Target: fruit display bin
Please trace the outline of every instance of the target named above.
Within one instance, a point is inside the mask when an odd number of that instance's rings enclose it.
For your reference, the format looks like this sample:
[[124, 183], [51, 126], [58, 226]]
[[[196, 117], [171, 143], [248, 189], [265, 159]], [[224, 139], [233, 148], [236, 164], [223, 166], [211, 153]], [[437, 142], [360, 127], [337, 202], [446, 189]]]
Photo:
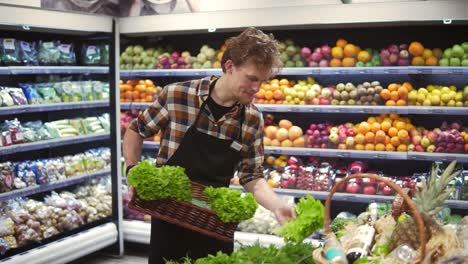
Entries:
[[[128, 207], [153, 217], [188, 229], [225, 242], [232, 242], [234, 238], [234, 233], [237, 227], [237, 223], [225, 223], [211, 210], [203, 208], [188, 202], [180, 202], [173, 199], [166, 199], [155, 201], [143, 201], [136, 194], [128, 206]], [[192, 199], [202, 202], [207, 203], [208, 199], [204, 193], [204, 186], [192, 181]]]
[[[349, 181], [353, 179], [372, 179], [376, 181], [384, 182], [396, 192], [400, 195], [395, 198], [394, 207], [398, 204], [402, 206], [403, 203], [407, 206], [412, 213], [414, 218], [417, 225], [419, 236], [419, 240], [421, 243], [420, 247], [419, 262], [416, 263], [422, 263], [424, 259], [426, 251], [426, 240], [425, 227], [423, 223], [422, 217], [420, 214], [411, 198], [396, 184], [386, 179], [381, 177], [374, 174], [354, 174], [344, 178], [342, 182], [344, 183]], [[328, 194], [325, 204], [324, 217], [324, 226], [326, 237], [335, 235], [331, 232], [330, 223], [330, 215], [331, 201], [334, 194], [337, 190], [339, 184], [335, 184]], [[324, 264], [328, 264], [333, 262], [326, 259], [324, 255], [324, 248], [319, 248], [314, 250], [312, 254], [315, 263]], [[397, 203], [397, 199], [403, 199], [405, 202], [401, 203]]]

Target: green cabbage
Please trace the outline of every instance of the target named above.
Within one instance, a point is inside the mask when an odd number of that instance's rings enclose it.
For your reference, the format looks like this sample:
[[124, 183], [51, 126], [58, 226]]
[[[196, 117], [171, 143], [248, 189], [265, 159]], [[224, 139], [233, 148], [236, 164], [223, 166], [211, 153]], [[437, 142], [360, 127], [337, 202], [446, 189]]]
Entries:
[[224, 187], [218, 188], [210, 187], [206, 187], [204, 191], [208, 198], [209, 203], [211, 208], [219, 217], [223, 222], [228, 223], [233, 222], [237, 223], [242, 221], [248, 219], [252, 218], [258, 206], [257, 202], [251, 193], [243, 193], [239, 190], [235, 190]]

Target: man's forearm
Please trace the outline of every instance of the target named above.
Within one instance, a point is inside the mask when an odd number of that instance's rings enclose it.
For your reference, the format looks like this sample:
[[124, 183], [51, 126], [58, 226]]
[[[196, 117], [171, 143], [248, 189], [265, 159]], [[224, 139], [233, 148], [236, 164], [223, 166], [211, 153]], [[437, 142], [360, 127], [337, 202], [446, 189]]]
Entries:
[[263, 178], [258, 179], [254, 180], [247, 183], [243, 186], [245, 190], [253, 194], [258, 203], [267, 209], [272, 211], [276, 210], [280, 205], [281, 207], [281, 202], [278, 196]]
[[127, 129], [124, 138], [122, 148], [123, 146], [123, 154], [125, 161], [126, 165], [128, 166], [137, 164], [140, 160], [143, 141], [143, 138], [136, 132], [130, 129]]

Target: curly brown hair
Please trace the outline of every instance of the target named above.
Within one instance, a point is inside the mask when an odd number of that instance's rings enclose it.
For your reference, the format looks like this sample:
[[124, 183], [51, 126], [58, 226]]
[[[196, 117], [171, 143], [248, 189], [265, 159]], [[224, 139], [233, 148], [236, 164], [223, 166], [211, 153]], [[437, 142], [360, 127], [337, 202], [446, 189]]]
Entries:
[[223, 72], [226, 72], [225, 63], [228, 60], [232, 60], [233, 64], [237, 66], [240, 66], [247, 62], [253, 62], [258, 67], [265, 69], [272, 69], [272, 75], [275, 75], [282, 65], [278, 44], [278, 42], [272, 34], [266, 34], [260, 30], [250, 27], [245, 30], [240, 34], [238, 36], [230, 38], [225, 51], [223, 54], [221, 61]]

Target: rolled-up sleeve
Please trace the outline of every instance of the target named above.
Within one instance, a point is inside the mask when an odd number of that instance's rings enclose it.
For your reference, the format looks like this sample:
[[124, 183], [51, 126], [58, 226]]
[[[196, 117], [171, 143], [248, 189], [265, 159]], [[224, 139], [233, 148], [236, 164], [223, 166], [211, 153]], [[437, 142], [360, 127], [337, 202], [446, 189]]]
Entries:
[[247, 139], [246, 146], [244, 146], [245, 150], [243, 150], [241, 163], [238, 176], [240, 184], [244, 185], [249, 182], [259, 178], [264, 178], [263, 171], [264, 154], [263, 135], [264, 135], [263, 130], [264, 125], [263, 119], [260, 114], [259, 117], [255, 123], [247, 129], [246, 134], [243, 140]]
[[161, 92], [155, 101], [149, 107], [139, 114], [139, 116], [131, 122], [128, 128], [136, 132], [143, 138], [150, 137], [156, 135], [161, 128], [166, 126], [169, 120], [169, 113], [167, 103], [169, 86], [166, 86]]

